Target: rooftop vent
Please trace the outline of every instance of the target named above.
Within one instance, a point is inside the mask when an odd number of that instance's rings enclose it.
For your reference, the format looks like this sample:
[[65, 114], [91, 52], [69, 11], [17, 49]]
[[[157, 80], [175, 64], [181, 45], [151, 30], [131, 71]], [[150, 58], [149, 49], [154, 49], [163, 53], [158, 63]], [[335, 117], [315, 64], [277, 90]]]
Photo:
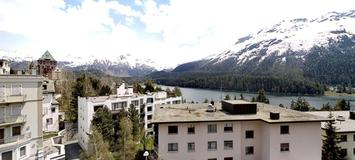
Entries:
[[353, 120], [355, 120], [355, 111], [350, 111], [349, 116], [350, 114], [349, 118]]
[[270, 119], [273, 120], [278, 120], [280, 116], [280, 113], [272, 112], [270, 112]]
[[211, 104], [209, 104], [207, 110], [207, 112], [214, 112], [215, 110], [213, 105]]
[[257, 112], [257, 105], [256, 103], [252, 103], [244, 101], [235, 100], [233, 101], [222, 101], [222, 110], [229, 112], [231, 114], [256, 114]]
[[345, 117], [341, 115], [338, 115], [336, 118], [337, 121], [345, 121]]

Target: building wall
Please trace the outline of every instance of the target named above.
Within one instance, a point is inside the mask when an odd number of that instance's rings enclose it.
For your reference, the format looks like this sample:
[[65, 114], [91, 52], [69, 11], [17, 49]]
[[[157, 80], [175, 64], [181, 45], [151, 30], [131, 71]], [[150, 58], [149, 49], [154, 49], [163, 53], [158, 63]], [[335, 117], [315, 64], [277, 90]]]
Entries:
[[[44, 99], [43, 104], [43, 120], [42, 118], [43, 131], [48, 132], [58, 132], [59, 130], [59, 106], [55, 104], [51, 104], [54, 102], [54, 93], [43, 94]], [[47, 124], [47, 119], [52, 119], [52, 124], [48, 123]], [[54, 109], [54, 112], [51, 110]]]
[[348, 133], [338, 133], [339, 138], [342, 135], [346, 135], [347, 137], [347, 141], [342, 142], [338, 145], [343, 149], [347, 149], [347, 156], [346, 158], [350, 160], [355, 159], [355, 132], [352, 132]]
[[[232, 122], [219, 122], [183, 123], [159, 124], [158, 129], [158, 151], [160, 159], [165, 160], [181, 160], [179, 159], [194, 160], [207, 159], [212, 158], [223, 159], [227, 157], [233, 157], [234, 160], [254, 160], [258, 159], [267, 160], [283, 160], [281, 159], [294, 160], [298, 159], [307, 160], [316, 160], [321, 158], [320, 123], [294, 123], [288, 124], [290, 129], [290, 135], [280, 135], [280, 124], [270, 124], [260, 121], [234, 121]], [[172, 135], [168, 133], [168, 125], [178, 125], [178, 134]], [[290, 152], [280, 152], [280, 144], [285, 142], [290, 143]], [[213, 151], [209, 151], [207, 147], [208, 141], [217, 141], [217, 150]], [[178, 143], [178, 152], [168, 152], [168, 143]], [[217, 124], [217, 133], [207, 133], [207, 128], [208, 124]], [[228, 150], [224, 149], [224, 141], [233, 139], [233, 150]], [[233, 133], [224, 133], [224, 127], [226, 123], [233, 123]], [[250, 139], [245, 139], [245, 130], [254, 130], [254, 138]], [[195, 152], [187, 152], [187, 143], [194, 142], [195, 144]], [[254, 154], [246, 155], [246, 146], [254, 146]], [[187, 134], [187, 127], [194, 124], [195, 128], [195, 134]]]
[[[42, 82], [42, 78], [35, 76], [0, 76], [0, 89], [2, 93], [0, 95], [2, 95], [0, 99], [7, 99], [3, 97], [15, 97], [11, 96], [11, 87], [16, 84], [23, 85], [19, 88], [22, 96], [16, 96], [25, 98], [19, 102], [14, 103], [10, 103], [1, 102], [0, 107], [2, 116], [25, 116], [25, 120], [24, 123], [14, 124], [9, 125], [0, 127], [1, 128], [5, 129], [5, 140], [14, 140], [10, 143], [0, 144], [0, 160], [3, 152], [13, 151], [12, 155], [14, 159], [25, 159], [34, 158], [38, 152], [41, 152], [42, 146], [42, 87], [41, 89]], [[21, 126], [21, 136], [12, 136], [12, 128], [16, 126]], [[20, 148], [26, 145], [26, 155], [20, 158], [19, 152]]]

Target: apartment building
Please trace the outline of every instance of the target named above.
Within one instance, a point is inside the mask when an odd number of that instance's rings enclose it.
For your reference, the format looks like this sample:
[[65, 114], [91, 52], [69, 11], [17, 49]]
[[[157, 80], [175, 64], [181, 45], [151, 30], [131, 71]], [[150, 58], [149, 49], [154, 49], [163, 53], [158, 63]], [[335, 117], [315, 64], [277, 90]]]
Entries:
[[[337, 129], [336, 131], [338, 136], [341, 140], [339, 147], [341, 147], [342, 154], [344, 155], [346, 159], [352, 160], [355, 159], [355, 111], [333, 111], [331, 112], [333, 116], [335, 121], [335, 125], [334, 125]], [[324, 117], [328, 117], [330, 112], [328, 111], [318, 111], [314, 112], [308, 112], [308, 113], [319, 116]], [[322, 128], [324, 129], [327, 123], [323, 122], [322, 123]], [[323, 134], [325, 134], [324, 131]]]
[[42, 92], [42, 77], [34, 75], [18, 75], [2, 74], [0, 77], [0, 159], [5, 160], [39, 159], [43, 158], [42, 143], [42, 99], [43, 101]]
[[[155, 109], [155, 104], [170, 103], [182, 103], [182, 97], [171, 98], [165, 97], [163, 93], [159, 93], [159, 96], [156, 96], [156, 93], [152, 93], [142, 94], [133, 93], [133, 88], [127, 86], [123, 83], [117, 90], [117, 94], [115, 95], [104, 96], [94, 97], [78, 97], [78, 126], [79, 144], [85, 149], [88, 142], [89, 138], [88, 134], [90, 133], [91, 120], [92, 120], [96, 110], [99, 108], [106, 107], [111, 110], [113, 114], [117, 114], [123, 109], [128, 109], [131, 104], [135, 106], [138, 111], [140, 115], [141, 120], [144, 124], [144, 129], [148, 132], [152, 132], [152, 124], [150, 124], [153, 117], [153, 113]], [[159, 99], [155, 101], [155, 97], [159, 97]]]
[[329, 120], [329, 119], [309, 114], [287, 109], [260, 103], [253, 103], [242, 101], [222, 101], [222, 103], [213, 104], [192, 104], [158, 105], [155, 110], [153, 119], [155, 138], [157, 146], [156, 152], [160, 160], [266, 160], [321, 160], [321, 122]]

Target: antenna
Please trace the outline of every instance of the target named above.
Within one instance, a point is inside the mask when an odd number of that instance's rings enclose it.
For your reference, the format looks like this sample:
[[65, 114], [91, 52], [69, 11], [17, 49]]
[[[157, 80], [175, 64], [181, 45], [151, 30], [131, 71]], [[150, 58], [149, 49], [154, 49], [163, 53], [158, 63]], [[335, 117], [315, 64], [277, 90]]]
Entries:
[[220, 101], [224, 100], [223, 99], [222, 90], [222, 80], [221, 78], [220, 87]]

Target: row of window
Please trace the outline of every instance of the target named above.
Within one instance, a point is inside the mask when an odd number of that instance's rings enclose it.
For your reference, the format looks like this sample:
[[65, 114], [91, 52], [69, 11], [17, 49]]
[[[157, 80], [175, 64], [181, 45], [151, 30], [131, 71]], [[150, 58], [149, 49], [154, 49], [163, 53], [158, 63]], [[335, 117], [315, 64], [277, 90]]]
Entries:
[[[11, 160], [13, 159], [13, 155], [12, 151], [6, 151], [8, 152], [3, 152], [1, 155], [2, 159], [5, 160]], [[25, 156], [26, 156], [26, 146], [24, 146], [19, 149], [20, 151], [20, 156], [21, 158]]]
[[[340, 135], [340, 138], [341, 142], [347, 142], [347, 135]], [[355, 133], [353, 136], [353, 141], [355, 141]]]
[[[208, 141], [207, 144], [207, 150], [209, 151], [213, 151], [217, 150], [217, 141]], [[168, 143], [168, 152], [177, 152], [178, 150], [178, 143]], [[225, 141], [224, 142], [224, 150], [232, 150], [233, 148], [233, 141], [231, 140], [227, 140]], [[289, 147], [289, 143], [280, 143], [280, 151], [283, 152], [290, 151]], [[187, 143], [187, 152], [195, 152], [195, 144], [194, 142], [191, 142]], [[254, 147], [252, 146], [246, 146], [245, 149], [245, 154], [248, 155], [254, 154]], [[355, 153], [355, 148], [354, 151]]]
[[[21, 135], [21, 126], [16, 126], [12, 127], [12, 136], [16, 136]], [[3, 138], [4, 138], [5, 129], [4, 128], [0, 128], [0, 136], [1, 134], [0, 139]]]
[[[207, 133], [217, 133], [217, 124], [208, 124], [207, 129]], [[178, 126], [168, 126], [168, 134], [178, 134]], [[226, 123], [224, 127], [224, 132], [233, 132], [233, 124], [231, 123]], [[280, 127], [280, 134], [289, 134], [289, 126], [285, 125], [281, 126]], [[247, 130], [245, 133], [246, 137], [244, 138], [254, 138], [254, 131], [252, 130]], [[190, 134], [195, 134], [195, 127], [194, 125], [190, 125], [187, 129], [187, 133]]]
[[[341, 149], [341, 150], [340, 154], [345, 157], [347, 156], [347, 149]], [[355, 148], [353, 148], [353, 155], [355, 155]]]
[[[10, 95], [22, 95], [22, 84], [12, 84], [11, 86]], [[6, 95], [6, 90], [5, 92], [6, 86], [5, 84], [0, 84], [0, 96], [2, 96]]]
[[[123, 108], [126, 108], [127, 106], [127, 102], [125, 101], [123, 102], [116, 102], [111, 104], [112, 110], [119, 110]], [[139, 106], [139, 101], [137, 100], [132, 100], [131, 103], [132, 104], [135, 106]], [[152, 107], [150, 105], [148, 108], [147, 106], [147, 110], [148, 112], [152, 111]]]

